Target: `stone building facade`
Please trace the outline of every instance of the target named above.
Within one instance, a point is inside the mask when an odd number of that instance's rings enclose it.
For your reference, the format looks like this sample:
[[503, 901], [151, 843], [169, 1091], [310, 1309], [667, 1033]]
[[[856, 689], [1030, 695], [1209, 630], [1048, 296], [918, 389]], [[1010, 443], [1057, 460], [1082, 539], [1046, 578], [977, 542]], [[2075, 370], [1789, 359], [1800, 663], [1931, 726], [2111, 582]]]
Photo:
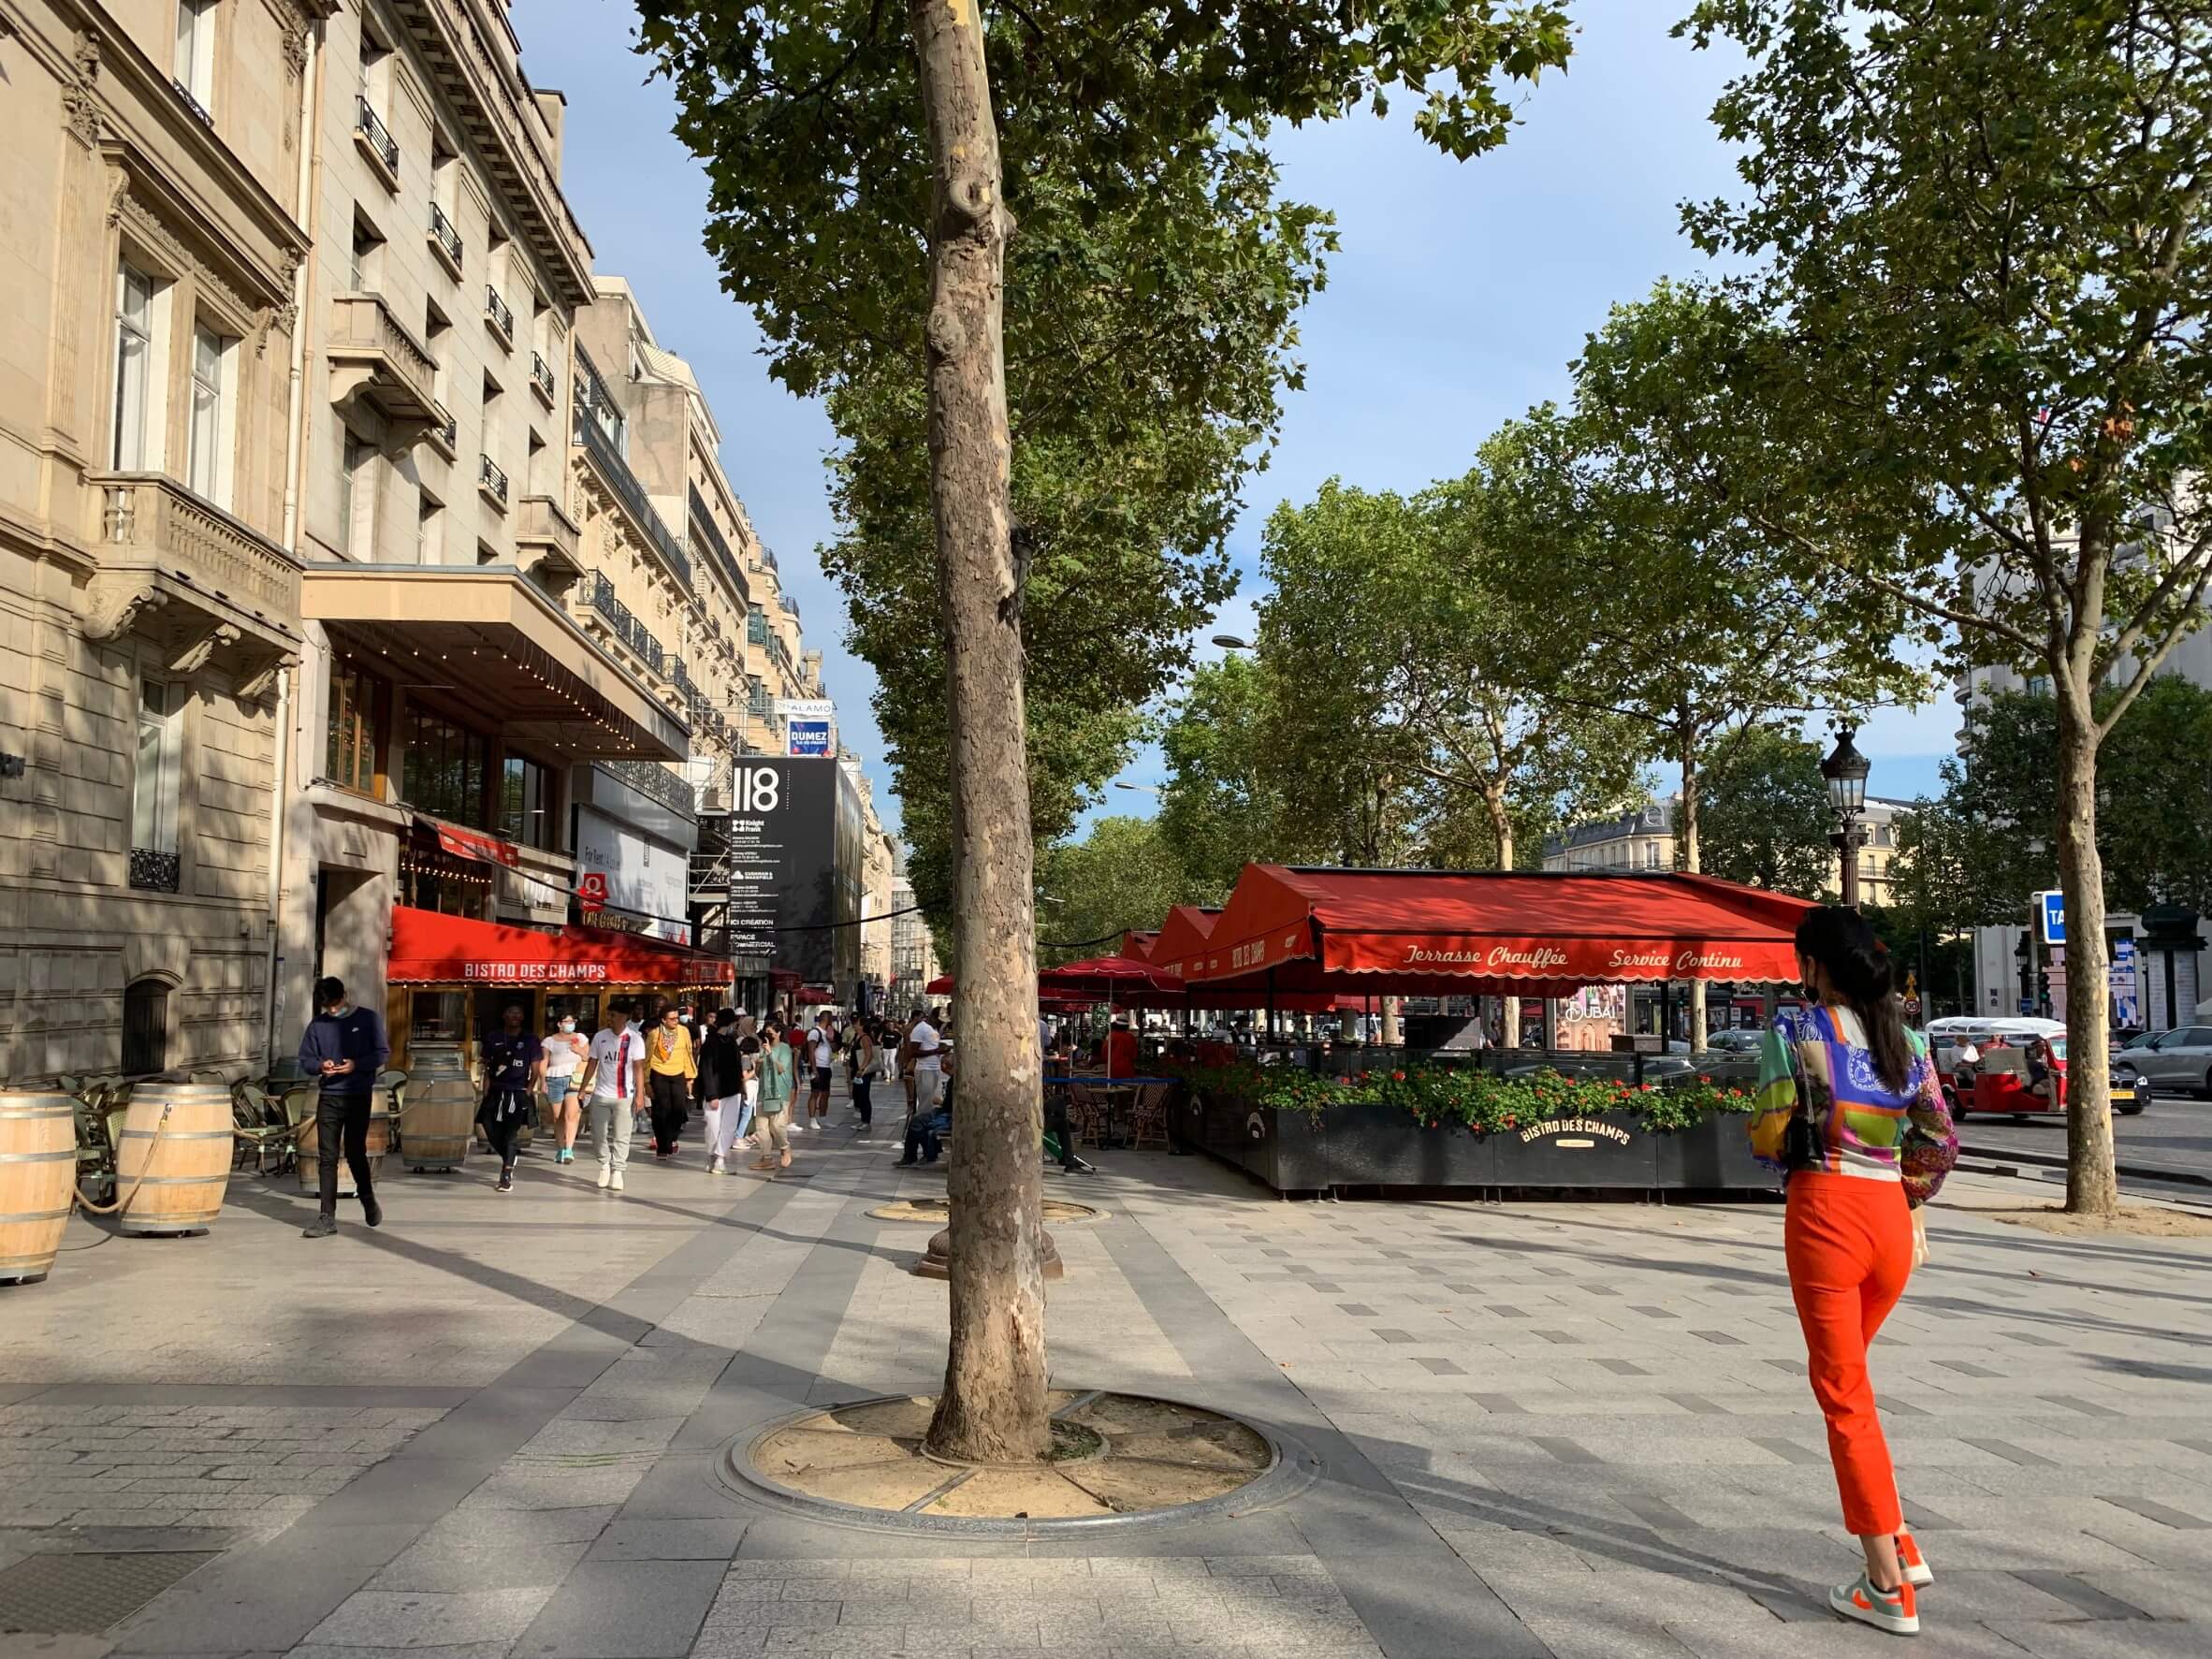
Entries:
[[269, 986], [272, 816], [289, 672], [301, 648], [300, 568], [288, 443], [307, 232], [300, 164], [313, 98], [310, 43], [330, 10], [325, 0], [106, 7], [65, 0], [0, 0], [0, 1070], [9, 1076], [238, 1064], [257, 1057]]

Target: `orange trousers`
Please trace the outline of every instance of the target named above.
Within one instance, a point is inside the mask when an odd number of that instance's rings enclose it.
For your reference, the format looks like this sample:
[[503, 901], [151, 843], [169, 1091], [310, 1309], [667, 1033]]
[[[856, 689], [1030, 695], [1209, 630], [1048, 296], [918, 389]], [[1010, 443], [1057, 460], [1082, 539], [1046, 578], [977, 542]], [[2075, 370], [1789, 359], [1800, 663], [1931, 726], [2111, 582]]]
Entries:
[[1855, 1535], [1895, 1535], [1903, 1525], [1895, 1477], [1868, 1369], [1868, 1348], [1900, 1296], [1911, 1270], [1913, 1243], [1909, 1210], [1899, 1183], [1818, 1171], [1791, 1173], [1786, 1188], [1785, 1258], [1795, 1302], [1807, 1345], [1811, 1385], [1824, 1415], [1846, 1528]]

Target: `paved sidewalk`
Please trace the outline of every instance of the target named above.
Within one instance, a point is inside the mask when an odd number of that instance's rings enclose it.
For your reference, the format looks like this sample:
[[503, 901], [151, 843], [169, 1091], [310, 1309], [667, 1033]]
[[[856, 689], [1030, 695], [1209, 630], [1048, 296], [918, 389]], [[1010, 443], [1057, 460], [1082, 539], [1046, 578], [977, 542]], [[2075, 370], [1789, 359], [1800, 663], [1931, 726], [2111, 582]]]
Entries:
[[[715, 1477], [730, 1439], [799, 1405], [934, 1388], [942, 1361], [945, 1288], [907, 1273], [931, 1230], [866, 1215], [886, 1199], [941, 1191], [941, 1172], [895, 1170], [892, 1127], [856, 1142], [841, 1099], [831, 1133], [800, 1135], [790, 1176], [707, 1178], [694, 1145], [673, 1169], [639, 1160], [620, 1199], [595, 1189], [590, 1167], [527, 1158], [515, 1194], [495, 1195], [487, 1164], [449, 1177], [390, 1174], [384, 1230], [299, 1240], [313, 1201], [247, 1177], [208, 1239], [106, 1241], [80, 1221], [50, 1282], [0, 1299], [0, 1608], [35, 1579], [75, 1608], [72, 1637], [0, 1637], [0, 1653], [354, 1658], [433, 1650], [446, 1659], [647, 1659], [794, 1652], [858, 1659], [1758, 1659], [1882, 1652], [1892, 1638], [1833, 1620], [1818, 1598], [1853, 1568], [1782, 1272], [1778, 1207], [1281, 1202], [1204, 1159], [1105, 1153], [1099, 1180], [1047, 1187], [1105, 1208], [1104, 1220], [1055, 1230], [1070, 1275], [1051, 1291], [1055, 1382], [1168, 1393], [1254, 1417], [1318, 1454], [1323, 1478], [1284, 1505], [1229, 1520], [1022, 1548], [825, 1527], [750, 1506]], [[1972, 1212], [2028, 1199], [2022, 1184], [1957, 1179], [1930, 1229], [1935, 1253], [1887, 1328], [1875, 1360], [1902, 1484], [1940, 1581], [1925, 1597], [1922, 1653], [2051, 1658], [2212, 1653], [2212, 1241], [2051, 1238]]]

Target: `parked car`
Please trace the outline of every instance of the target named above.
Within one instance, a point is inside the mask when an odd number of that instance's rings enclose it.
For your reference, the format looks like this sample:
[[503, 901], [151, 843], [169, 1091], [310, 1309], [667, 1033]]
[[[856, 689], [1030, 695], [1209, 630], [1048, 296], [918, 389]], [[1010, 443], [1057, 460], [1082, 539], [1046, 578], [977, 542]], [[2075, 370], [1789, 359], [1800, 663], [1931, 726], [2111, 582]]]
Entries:
[[2116, 1063], [2116, 1074], [2161, 1092], [2212, 1095], [2212, 1025], [2179, 1027], [2156, 1035], [2139, 1045], [2130, 1044]]
[[1709, 1033], [1708, 1051], [1716, 1054], [1756, 1054], [1760, 1049], [1763, 1033], [1754, 1029], [1734, 1028]]

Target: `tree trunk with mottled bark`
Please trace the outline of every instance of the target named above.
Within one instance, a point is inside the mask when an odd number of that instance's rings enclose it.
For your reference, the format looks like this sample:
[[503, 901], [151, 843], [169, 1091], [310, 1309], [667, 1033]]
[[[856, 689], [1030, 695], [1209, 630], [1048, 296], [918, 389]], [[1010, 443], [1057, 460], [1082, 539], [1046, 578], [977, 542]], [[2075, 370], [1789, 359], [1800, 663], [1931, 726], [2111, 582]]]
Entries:
[[926, 1438], [931, 1451], [952, 1459], [992, 1463], [1038, 1461], [1049, 1448], [1039, 1157], [1041, 1057], [1037, 1052], [1033, 861], [1026, 758], [1020, 588], [1011, 549], [1010, 447], [1002, 350], [1004, 250], [1012, 226], [1002, 199], [1000, 160], [976, 0], [910, 0], [934, 185], [929, 231], [930, 297], [926, 325], [928, 432], [939, 595], [947, 663], [946, 752], [951, 783], [959, 997], [955, 1128], [949, 1178], [951, 1329], [945, 1385]]
[[2117, 1215], [2118, 1200], [2109, 1093], [2106, 918], [2102, 861], [2096, 839], [2096, 776], [2098, 737], [2091, 697], [2090, 639], [2072, 651], [2076, 662], [2053, 662], [2058, 719], [2058, 842], [2059, 880], [2066, 913], [2065, 1008], [2069, 1053], [2067, 1127], [2067, 1211], [2103, 1217]]

